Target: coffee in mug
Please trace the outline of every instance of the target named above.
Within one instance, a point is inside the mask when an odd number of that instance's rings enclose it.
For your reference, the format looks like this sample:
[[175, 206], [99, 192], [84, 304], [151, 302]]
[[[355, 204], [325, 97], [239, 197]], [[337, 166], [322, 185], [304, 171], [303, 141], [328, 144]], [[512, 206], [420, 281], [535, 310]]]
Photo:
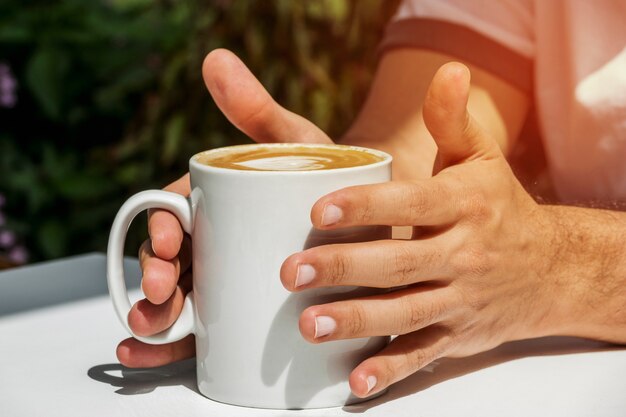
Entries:
[[357, 147], [335, 145], [326, 147], [288, 144], [273, 144], [269, 145], [238, 146], [205, 152], [197, 155], [196, 160], [200, 163], [216, 167], [240, 170], [271, 171], [303, 171], [324, 170], [354, 167], [380, 162], [385, 159], [380, 155]]
[[[320, 244], [363, 241], [390, 238], [390, 227], [364, 227], [322, 232], [311, 227], [310, 209], [320, 197], [344, 187], [390, 181], [392, 157], [383, 152], [351, 146], [286, 144], [257, 144], [221, 148], [200, 153], [190, 158], [191, 195], [187, 198], [174, 193], [158, 190], [145, 191], [132, 196], [121, 208], [112, 226], [107, 255], [107, 279], [115, 310], [124, 327], [138, 340], [154, 344], [175, 342], [190, 334], [195, 334], [198, 389], [205, 396], [216, 401], [243, 406], [280, 409], [333, 407], [363, 401], [351, 395], [348, 380], [349, 374], [360, 362], [382, 349], [388, 342], [388, 337], [374, 337], [309, 344], [299, 333], [298, 320], [302, 311], [309, 306], [364, 295], [363, 289], [345, 287], [313, 289], [291, 294], [280, 283], [280, 269], [284, 260], [292, 254]], [[192, 238], [193, 291], [187, 295], [180, 317], [169, 329], [149, 338], [132, 334], [127, 317], [131, 307], [126, 291], [122, 263], [125, 234], [132, 220], [138, 213], [149, 208], [160, 208], [170, 211], [177, 216], [183, 228]]]

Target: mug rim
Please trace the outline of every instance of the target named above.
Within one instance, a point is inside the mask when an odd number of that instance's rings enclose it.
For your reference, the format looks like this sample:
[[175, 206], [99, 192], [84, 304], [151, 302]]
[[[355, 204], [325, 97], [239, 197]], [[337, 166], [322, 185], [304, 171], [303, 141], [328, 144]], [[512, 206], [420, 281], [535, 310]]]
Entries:
[[[392, 162], [393, 158], [390, 154], [379, 150], [360, 146], [337, 144], [305, 143], [254, 143], [250, 144], [232, 145], [207, 150], [199, 152], [192, 156], [189, 161], [189, 166], [201, 171], [235, 175], [286, 175], [295, 176], [304, 175], [308, 176], [313, 175], [328, 175], [336, 173], [339, 171], [346, 172], [374, 169], [378, 167], [388, 165]], [[201, 155], [205, 155], [210, 153], [225, 152], [239, 148], [250, 148], [267, 147], [271, 148], [294, 147], [293, 146], [315, 148], [330, 148], [361, 151], [384, 158], [380, 161], [368, 164], [349, 167], [340, 167], [327, 169], [309, 170], [241, 170], [221, 167], [217, 167], [201, 163], [197, 160]]]

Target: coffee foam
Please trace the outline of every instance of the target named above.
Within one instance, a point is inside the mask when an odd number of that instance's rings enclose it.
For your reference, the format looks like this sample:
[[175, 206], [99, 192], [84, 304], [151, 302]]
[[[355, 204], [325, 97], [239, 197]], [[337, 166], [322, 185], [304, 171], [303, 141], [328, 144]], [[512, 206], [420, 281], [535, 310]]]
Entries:
[[305, 145], [283, 144], [265, 144], [261, 145], [242, 145], [205, 152], [196, 156], [196, 161], [209, 166], [238, 170], [271, 171], [309, 171], [335, 169], [361, 166], [384, 161], [384, 157], [372, 152], [356, 147], [337, 145]]
[[234, 162], [235, 165], [248, 168], [255, 170], [272, 171], [301, 171], [326, 169], [327, 166], [333, 162], [333, 159], [315, 156], [293, 156], [282, 156], [268, 157], [260, 159], [255, 159], [239, 162]]

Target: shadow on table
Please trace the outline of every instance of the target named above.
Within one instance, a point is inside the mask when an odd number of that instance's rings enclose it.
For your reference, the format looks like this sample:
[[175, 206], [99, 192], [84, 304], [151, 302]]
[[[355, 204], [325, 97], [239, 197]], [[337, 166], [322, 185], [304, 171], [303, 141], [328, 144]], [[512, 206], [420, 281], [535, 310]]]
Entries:
[[119, 364], [106, 364], [94, 366], [88, 370], [87, 375], [92, 379], [100, 382], [107, 383], [114, 387], [120, 387], [115, 392], [121, 395], [133, 395], [150, 393], [158, 387], [175, 386], [183, 386], [199, 394], [196, 382], [196, 367], [195, 360], [191, 359], [160, 367], [154, 368], [135, 369], [125, 367]]
[[[391, 387], [385, 395], [361, 404], [343, 407], [343, 411], [351, 413], [362, 413], [381, 404], [414, 394], [437, 384], [503, 363], [529, 357], [560, 355], [605, 351], [624, 348], [606, 343], [567, 337], [548, 337], [537, 339], [507, 343], [495, 349], [465, 358], [453, 359], [447, 358], [439, 360]], [[183, 386], [197, 393], [195, 369], [195, 360], [191, 359], [156, 368], [138, 369], [127, 368], [119, 364], [107, 364], [94, 366], [86, 372], [91, 379], [121, 388], [114, 392], [123, 395], [133, 395], [149, 393], [159, 387], [174, 386]]]
[[546, 337], [537, 339], [520, 341], [507, 343], [495, 349], [469, 357], [456, 359], [448, 358], [441, 359], [428, 366], [404, 380], [392, 386], [386, 394], [380, 397], [361, 404], [343, 407], [344, 412], [357, 413], [362, 413], [381, 404], [414, 394], [437, 384], [468, 374], [503, 363], [528, 357], [562, 355], [611, 350], [624, 348], [606, 343], [570, 337]]

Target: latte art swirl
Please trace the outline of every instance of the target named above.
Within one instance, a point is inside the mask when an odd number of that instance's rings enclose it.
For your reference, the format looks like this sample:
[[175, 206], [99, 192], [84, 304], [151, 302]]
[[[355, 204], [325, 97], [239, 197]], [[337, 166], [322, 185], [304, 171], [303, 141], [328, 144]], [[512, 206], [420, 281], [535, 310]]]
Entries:
[[326, 169], [333, 161], [334, 159], [315, 156], [300, 156], [295, 155], [291, 156], [281, 156], [269, 157], [261, 159], [256, 159], [240, 162], [236, 162], [233, 164], [243, 167], [255, 170], [272, 171], [292, 171], [315, 170]]
[[238, 170], [263, 171], [312, 171], [354, 167], [372, 164], [383, 161], [384, 157], [370, 151], [356, 147], [337, 145], [269, 144], [258, 144], [254, 145], [243, 145], [209, 151], [199, 154], [195, 157], [196, 161], [209, 166]]

